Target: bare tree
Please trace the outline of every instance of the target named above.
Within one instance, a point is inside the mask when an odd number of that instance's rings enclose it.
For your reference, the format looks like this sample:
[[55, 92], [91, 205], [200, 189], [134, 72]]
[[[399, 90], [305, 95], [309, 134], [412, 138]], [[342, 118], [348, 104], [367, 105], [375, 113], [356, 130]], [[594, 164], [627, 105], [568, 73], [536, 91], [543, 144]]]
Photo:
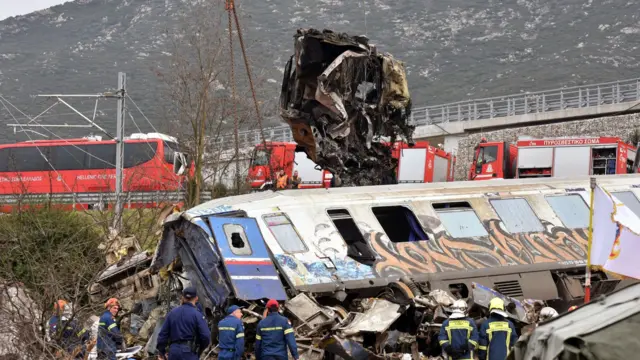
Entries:
[[[158, 75], [168, 87], [167, 115], [173, 120], [174, 133], [190, 154], [194, 163], [194, 171], [189, 182], [188, 197], [189, 207], [200, 203], [200, 193], [205, 187], [206, 177], [216, 177], [216, 173], [223, 171], [239, 157], [236, 151], [231, 157], [231, 161], [219, 161], [224, 151], [235, 148], [233, 142], [226, 139], [234, 130], [246, 124], [252, 115], [252, 108], [243, 93], [248, 91], [246, 87], [231, 81], [233, 69], [233, 57], [228, 29], [224, 24], [227, 19], [222, 2], [208, 2], [200, 4], [192, 4], [181, 26], [167, 32], [172, 44], [171, 64], [166, 71], [156, 71]], [[237, 180], [236, 189], [240, 186]]]

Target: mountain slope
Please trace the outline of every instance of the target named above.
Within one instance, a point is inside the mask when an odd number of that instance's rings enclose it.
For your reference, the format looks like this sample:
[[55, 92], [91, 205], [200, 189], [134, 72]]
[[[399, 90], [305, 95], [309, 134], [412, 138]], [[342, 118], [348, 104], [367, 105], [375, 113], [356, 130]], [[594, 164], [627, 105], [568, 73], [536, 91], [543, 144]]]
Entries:
[[[366, 34], [379, 48], [406, 62], [413, 99], [416, 106], [572, 85], [636, 77], [640, 59], [640, 3], [628, 0], [566, 0], [555, 2], [537, 0], [405, 1], [373, 0], [350, 1], [338, 0], [268, 0], [251, 2], [239, 0], [243, 28], [255, 72], [264, 74], [269, 91], [263, 97], [277, 98], [282, 68], [292, 51], [292, 36], [298, 27], [328, 28], [353, 34]], [[163, 31], [180, 23], [185, 0], [77, 0], [47, 10], [0, 21], [0, 93], [33, 115], [51, 104], [30, 96], [43, 93], [95, 93], [115, 86], [118, 70], [127, 72], [129, 93], [161, 131], [165, 127], [162, 115], [163, 87], [152, 70], [167, 65], [169, 45]], [[109, 130], [115, 127], [115, 103], [101, 102], [100, 120]], [[46, 122], [83, 123], [77, 116], [59, 116]], [[25, 137], [1, 130], [1, 143]], [[0, 108], [0, 119], [7, 124], [11, 117]], [[59, 128], [55, 133], [67, 135], [71, 133]], [[92, 104], [85, 103], [83, 110], [92, 110]], [[149, 130], [150, 126], [140, 123], [143, 131]]]

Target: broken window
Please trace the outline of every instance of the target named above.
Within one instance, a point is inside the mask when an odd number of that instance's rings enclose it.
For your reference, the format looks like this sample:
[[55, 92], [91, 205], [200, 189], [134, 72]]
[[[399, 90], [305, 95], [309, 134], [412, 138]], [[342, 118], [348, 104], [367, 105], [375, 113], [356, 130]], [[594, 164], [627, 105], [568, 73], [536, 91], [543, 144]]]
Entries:
[[281, 214], [279, 215], [270, 215], [264, 216], [264, 220], [278, 243], [285, 252], [289, 253], [304, 252], [308, 250], [297, 232], [286, 215]]
[[512, 233], [535, 232], [540, 232], [544, 230], [544, 227], [526, 200], [522, 198], [517, 198], [515, 199], [502, 199], [490, 200], [490, 202], [496, 211], [508, 231]]
[[223, 227], [224, 232], [230, 246], [232, 253], [236, 255], [251, 255], [252, 251], [245, 233], [244, 229], [241, 225], [235, 224], [225, 224]]
[[547, 201], [564, 225], [566, 227], [574, 229], [579, 228], [588, 228], [589, 218], [589, 210], [587, 205], [581, 196], [577, 194], [570, 194], [572, 195], [546, 196]]
[[373, 265], [376, 258], [375, 253], [366, 240], [360, 230], [355, 223], [347, 209], [332, 209], [327, 211], [330, 218], [347, 245], [348, 249], [346, 254], [357, 261], [367, 265]]
[[404, 206], [385, 206], [383, 207], [373, 207], [372, 211], [375, 216], [389, 238], [393, 242], [410, 242], [424, 240], [428, 240], [428, 237], [416, 217], [410, 209]]
[[630, 210], [640, 217], [640, 202], [632, 191], [624, 191], [620, 192], [611, 192], [611, 194], [615, 196], [618, 200], [625, 204]]
[[448, 233], [454, 238], [462, 238], [488, 236], [488, 233], [473, 209], [468, 202], [452, 202], [450, 203], [444, 203], [432, 204], [433, 207]]

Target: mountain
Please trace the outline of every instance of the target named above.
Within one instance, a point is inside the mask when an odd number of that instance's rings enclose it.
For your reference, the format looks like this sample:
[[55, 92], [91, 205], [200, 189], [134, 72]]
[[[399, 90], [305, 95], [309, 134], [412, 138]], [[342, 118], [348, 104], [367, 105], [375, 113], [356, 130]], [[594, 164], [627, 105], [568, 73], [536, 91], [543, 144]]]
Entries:
[[[298, 27], [327, 28], [352, 34], [365, 34], [381, 51], [388, 52], [406, 63], [414, 105], [418, 106], [551, 88], [637, 77], [640, 54], [640, 2], [632, 0], [573, 0], [553, 1], [531, 0], [419, 0], [392, 1], [388, 0], [272, 0], [254, 1], [238, 0], [243, 31], [255, 74], [263, 74], [268, 91], [262, 93], [261, 100], [270, 101], [277, 99], [283, 68], [293, 49], [293, 35]], [[4, 20], [0, 24], [0, 93], [32, 115], [49, 106], [52, 102], [32, 95], [47, 93], [96, 93], [116, 86], [118, 70], [128, 73], [128, 92], [160, 131], [167, 128], [161, 110], [165, 100], [164, 89], [153, 70], [167, 65], [169, 45], [163, 31], [180, 23], [185, 2], [199, 0], [75, 0], [46, 10]], [[105, 100], [100, 102], [98, 119], [109, 131], [115, 128], [115, 103]], [[60, 115], [47, 118], [46, 122], [82, 124], [78, 116]], [[0, 142], [24, 139], [24, 135], [0, 130]], [[13, 121], [6, 111], [0, 107], [2, 125]], [[54, 129], [57, 135], [66, 136], [72, 133], [67, 129]], [[82, 110], [91, 112], [93, 104], [84, 100]], [[145, 121], [136, 121], [144, 132], [151, 128]], [[129, 124], [127, 132], [138, 131]]]

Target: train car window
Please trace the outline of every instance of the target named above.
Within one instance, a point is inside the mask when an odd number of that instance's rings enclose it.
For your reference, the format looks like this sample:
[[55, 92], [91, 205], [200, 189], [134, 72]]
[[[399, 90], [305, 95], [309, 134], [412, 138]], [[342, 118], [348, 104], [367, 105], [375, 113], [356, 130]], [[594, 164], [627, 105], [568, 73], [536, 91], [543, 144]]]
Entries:
[[393, 242], [410, 242], [424, 240], [428, 240], [428, 237], [415, 215], [410, 209], [404, 206], [385, 206], [383, 207], [373, 207], [372, 211], [375, 216], [389, 238]]
[[487, 236], [489, 235], [477, 215], [468, 202], [452, 202], [448, 203], [437, 203], [432, 205], [447, 232], [454, 238], [463, 238]]
[[546, 199], [549, 204], [560, 219], [565, 227], [573, 229], [582, 228], [588, 228], [589, 220], [589, 209], [583, 198], [577, 194], [567, 195], [547, 196]]
[[233, 254], [238, 255], [251, 255], [252, 251], [246, 235], [242, 226], [237, 224], [224, 224], [223, 229]]
[[501, 219], [507, 230], [511, 233], [538, 232], [544, 231], [544, 227], [526, 200], [522, 198], [517, 198], [513, 199], [500, 199], [490, 200], [490, 202]]
[[52, 170], [50, 166], [42, 155], [48, 156], [48, 147], [34, 147], [16, 147], [11, 149], [8, 162], [8, 170], [11, 171], [21, 172], [34, 171], [47, 171]]
[[57, 170], [82, 170], [86, 168], [86, 161], [85, 157], [89, 157], [86, 153], [86, 146], [76, 146], [67, 145], [63, 146], [56, 146], [50, 147], [50, 156], [53, 167]]
[[375, 253], [363, 236], [347, 209], [332, 209], [327, 211], [330, 218], [345, 242], [348, 248], [347, 255], [358, 262], [368, 265], [373, 265], [376, 259]]
[[124, 168], [129, 168], [137, 166], [145, 163], [153, 159], [157, 151], [157, 147], [158, 143], [155, 141], [153, 142], [145, 142], [129, 143], [125, 143], [124, 152]]
[[87, 150], [92, 155], [88, 155], [89, 159], [87, 169], [114, 169], [116, 160], [116, 148], [115, 144], [92, 144], [87, 146]]
[[306, 252], [308, 250], [306, 246], [303, 242], [298, 233], [286, 215], [282, 214], [276, 215], [267, 215], [263, 217], [264, 220], [277, 242], [285, 252], [290, 253]]
[[632, 191], [623, 191], [621, 192], [611, 192], [617, 199], [623, 203], [640, 218], [640, 202]]

